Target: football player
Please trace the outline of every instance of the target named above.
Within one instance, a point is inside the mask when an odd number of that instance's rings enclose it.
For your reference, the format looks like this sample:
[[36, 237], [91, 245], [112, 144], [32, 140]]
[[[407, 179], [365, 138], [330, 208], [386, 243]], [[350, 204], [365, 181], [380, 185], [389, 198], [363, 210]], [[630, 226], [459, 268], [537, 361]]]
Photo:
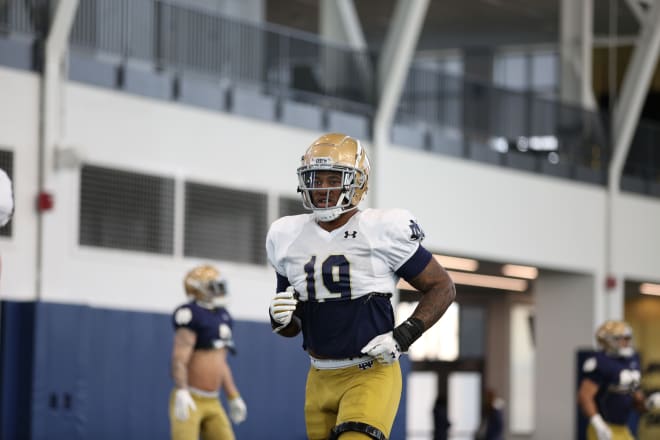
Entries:
[[[367, 190], [370, 167], [368, 156], [360, 141], [344, 134], [332, 133], [321, 136], [305, 151], [297, 175], [303, 206], [312, 213], [280, 218], [270, 226], [266, 244], [268, 258], [275, 270], [277, 279], [276, 293], [270, 304], [270, 319], [274, 331], [285, 337], [293, 337], [302, 331], [303, 347], [309, 354], [311, 363], [307, 378], [305, 408], [306, 427], [309, 440], [388, 439], [399, 404], [402, 380], [398, 359], [420, 335], [442, 316], [455, 297], [454, 284], [444, 269], [421, 244], [424, 234], [415, 217], [404, 209], [357, 209]], [[419, 305], [405, 322], [395, 328], [391, 297], [401, 276], [422, 293]]]
[[176, 309], [172, 316], [175, 333], [172, 354], [172, 376], [175, 387], [170, 396], [170, 416], [172, 440], [207, 440], [231, 440], [235, 438], [232, 427], [219, 399], [219, 389], [224, 390], [228, 402], [230, 419], [238, 425], [247, 418], [247, 408], [234, 382], [231, 369], [226, 360], [227, 352], [235, 352], [232, 334], [233, 320], [225, 307], [227, 291], [226, 283], [216, 268], [208, 265], [203, 265], [193, 269], [185, 275], [184, 286], [190, 301]]
[[628, 420], [633, 410], [644, 411], [654, 404], [653, 399], [645, 400], [640, 388], [641, 371], [639, 357], [633, 348], [631, 327], [625, 322], [616, 320], [607, 320], [596, 330], [596, 339], [599, 349], [594, 355], [586, 360], [582, 366], [583, 379], [581, 380], [578, 392], [578, 402], [584, 414], [589, 420], [587, 440], [634, 440], [627, 424]]

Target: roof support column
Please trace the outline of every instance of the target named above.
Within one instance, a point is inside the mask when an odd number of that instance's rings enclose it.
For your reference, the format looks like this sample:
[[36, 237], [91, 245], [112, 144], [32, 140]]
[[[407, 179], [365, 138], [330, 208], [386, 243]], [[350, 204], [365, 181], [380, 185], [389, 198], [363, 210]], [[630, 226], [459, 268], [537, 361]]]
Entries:
[[[55, 3], [48, 35], [45, 42], [43, 72], [41, 80], [39, 125], [40, 123], [40, 140], [39, 187], [40, 191], [45, 191], [51, 186], [51, 182], [55, 168], [55, 158], [58, 144], [61, 140], [63, 129], [63, 105], [64, 85], [66, 81], [66, 57], [70, 32], [73, 25], [78, 5], [78, 0], [60, 0]], [[37, 273], [35, 290], [37, 298], [41, 298], [41, 285], [45, 227], [44, 214], [39, 212], [38, 218], [37, 237], [36, 268]]]
[[608, 200], [606, 250], [606, 267], [609, 275], [617, 280], [617, 289], [613, 289], [612, 293], [606, 302], [606, 315], [610, 318], [621, 318], [623, 314], [622, 306], [623, 302], [623, 280], [620, 274], [615, 274], [615, 263], [616, 251], [614, 247], [617, 229], [616, 218], [616, 204], [620, 191], [619, 185], [623, 169], [638, 122], [644, 100], [650, 85], [651, 78], [656, 67], [660, 53], [660, 22], [660, 0], [652, 4], [647, 12], [638, 40], [624, 78], [619, 99], [614, 109], [614, 120], [612, 126], [613, 151], [608, 170]]
[[570, 104], [578, 104], [585, 109], [595, 109], [596, 105], [592, 85], [593, 20], [594, 13], [593, 0], [561, 0], [560, 9], [560, 41], [561, 89], [560, 93], [562, 102]]
[[[373, 70], [368, 54], [368, 48], [353, 0], [321, 0], [319, 22], [319, 30], [322, 37], [330, 41], [347, 44], [355, 53], [353, 59], [361, 85], [360, 89], [364, 92], [368, 100], [373, 100]], [[342, 58], [331, 56], [332, 50], [331, 48], [324, 61], [324, 73], [329, 74], [326, 83], [331, 89], [348, 85], [350, 84], [341, 84], [341, 80], [354, 82], [354, 78], [343, 78], [338, 74], [347, 70], [345, 64], [335, 62]]]
[[379, 98], [373, 126], [373, 160], [376, 165], [373, 175], [375, 182], [370, 191], [370, 206], [379, 207], [380, 203], [378, 195], [384, 181], [384, 168], [380, 162], [384, 151], [389, 144], [389, 138], [394, 117], [424, 21], [430, 0], [418, 0], [412, 1], [398, 0], [381, 55], [379, 60], [377, 75], [378, 94]]

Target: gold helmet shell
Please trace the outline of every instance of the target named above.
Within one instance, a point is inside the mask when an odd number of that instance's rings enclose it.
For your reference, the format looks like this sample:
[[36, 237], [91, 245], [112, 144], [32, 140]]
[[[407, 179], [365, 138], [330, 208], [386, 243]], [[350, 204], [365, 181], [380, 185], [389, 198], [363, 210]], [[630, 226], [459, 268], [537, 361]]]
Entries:
[[[328, 133], [315, 140], [308, 148], [302, 157], [301, 164], [297, 171], [299, 182], [298, 191], [302, 193], [303, 205], [306, 209], [312, 210], [319, 221], [330, 221], [335, 219], [344, 212], [355, 209], [367, 192], [370, 167], [369, 159], [366, 151], [359, 140], [342, 133]], [[314, 173], [319, 171], [333, 171], [342, 173], [342, 186], [334, 189], [341, 190], [342, 194], [335, 206], [324, 208], [316, 207], [312, 201], [311, 192], [320, 190], [313, 187], [313, 181]], [[328, 187], [322, 190], [327, 191]]]
[[204, 305], [213, 307], [224, 306], [227, 292], [226, 282], [220, 273], [218, 269], [210, 265], [200, 265], [189, 271], [184, 278], [184, 286], [187, 296]]
[[[596, 340], [600, 348], [610, 355], [627, 357], [631, 356], [634, 352], [632, 345], [632, 339], [633, 335], [632, 328], [625, 321], [615, 320], [607, 320], [596, 330]], [[620, 342], [623, 338], [629, 341], [628, 346], [622, 346]]]

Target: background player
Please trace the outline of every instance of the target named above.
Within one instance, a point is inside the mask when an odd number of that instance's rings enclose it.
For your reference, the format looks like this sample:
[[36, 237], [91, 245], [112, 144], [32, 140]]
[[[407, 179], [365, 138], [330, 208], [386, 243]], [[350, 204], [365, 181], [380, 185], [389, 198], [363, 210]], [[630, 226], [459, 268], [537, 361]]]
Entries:
[[227, 396], [230, 416], [233, 422], [239, 424], [247, 418], [247, 408], [234, 382], [232, 373], [226, 359], [227, 351], [234, 352], [234, 342], [232, 336], [232, 319], [225, 307], [226, 293], [226, 282], [215, 267], [204, 265], [192, 269], [184, 279], [185, 290], [191, 301], [177, 308], [173, 314], [173, 322], [175, 329], [174, 344], [172, 352], [172, 375], [175, 387], [171, 394], [170, 403], [171, 432], [173, 440], [198, 440], [201, 434], [202, 440], [231, 440], [235, 438], [231, 425], [219, 399], [219, 389], [223, 389]]
[[600, 350], [584, 362], [582, 368], [583, 378], [578, 389], [578, 402], [583, 412], [590, 422], [587, 432], [587, 440], [632, 440], [633, 438], [627, 424], [633, 410], [645, 411], [646, 407], [643, 394], [640, 389], [640, 360], [632, 345], [632, 329], [626, 322], [614, 320], [610, 320], [603, 323], [596, 332], [596, 339]]
[[[385, 439], [389, 436], [400, 400], [402, 381], [398, 359], [420, 335], [441, 317], [455, 297], [454, 284], [444, 269], [421, 244], [424, 234], [412, 213], [401, 209], [356, 209], [367, 190], [370, 167], [366, 151], [358, 140], [343, 134], [331, 133], [318, 138], [306, 151], [297, 172], [304, 206], [313, 213], [281, 218], [272, 224], [267, 237], [267, 254], [277, 276], [277, 293], [270, 305], [271, 322], [275, 331], [284, 336], [295, 336], [302, 330], [303, 346], [312, 358], [306, 388], [305, 411], [307, 433], [310, 440], [341, 439]], [[400, 276], [422, 293], [418, 307], [406, 321], [395, 328], [391, 297]]]

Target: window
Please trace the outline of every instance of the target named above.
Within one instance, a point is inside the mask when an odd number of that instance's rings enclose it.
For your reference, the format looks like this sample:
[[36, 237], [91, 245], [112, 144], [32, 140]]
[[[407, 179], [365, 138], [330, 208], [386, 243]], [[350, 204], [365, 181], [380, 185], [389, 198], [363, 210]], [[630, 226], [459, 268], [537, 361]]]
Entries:
[[550, 49], [540, 49], [536, 48], [523, 51], [515, 51], [501, 52], [496, 55], [493, 62], [493, 81], [496, 86], [522, 91], [532, 91], [550, 97], [556, 95], [558, 87], [558, 61], [556, 52]]
[[81, 170], [80, 201], [80, 230], [79, 243], [84, 245], [167, 254], [171, 254], [173, 249], [174, 201], [174, 180], [166, 178], [94, 166], [84, 165]]
[[[424, 333], [410, 348], [409, 354], [412, 361], [418, 361], [429, 360], [432, 361], [454, 361], [458, 359], [459, 355], [459, 305], [453, 302], [441, 319]], [[396, 322], [399, 324], [409, 317], [417, 306], [418, 302], [400, 302], [396, 308]]]
[[266, 260], [265, 251], [265, 240], [267, 225], [267, 195], [260, 193], [242, 191], [195, 183], [187, 182], [185, 186], [185, 196], [184, 255], [256, 264], [264, 264]]
[[495, 85], [510, 89], [521, 90], [526, 90], [529, 85], [528, 71], [527, 67], [528, 59], [528, 55], [524, 53], [504, 53], [496, 56], [494, 62], [494, 68], [493, 72]]

